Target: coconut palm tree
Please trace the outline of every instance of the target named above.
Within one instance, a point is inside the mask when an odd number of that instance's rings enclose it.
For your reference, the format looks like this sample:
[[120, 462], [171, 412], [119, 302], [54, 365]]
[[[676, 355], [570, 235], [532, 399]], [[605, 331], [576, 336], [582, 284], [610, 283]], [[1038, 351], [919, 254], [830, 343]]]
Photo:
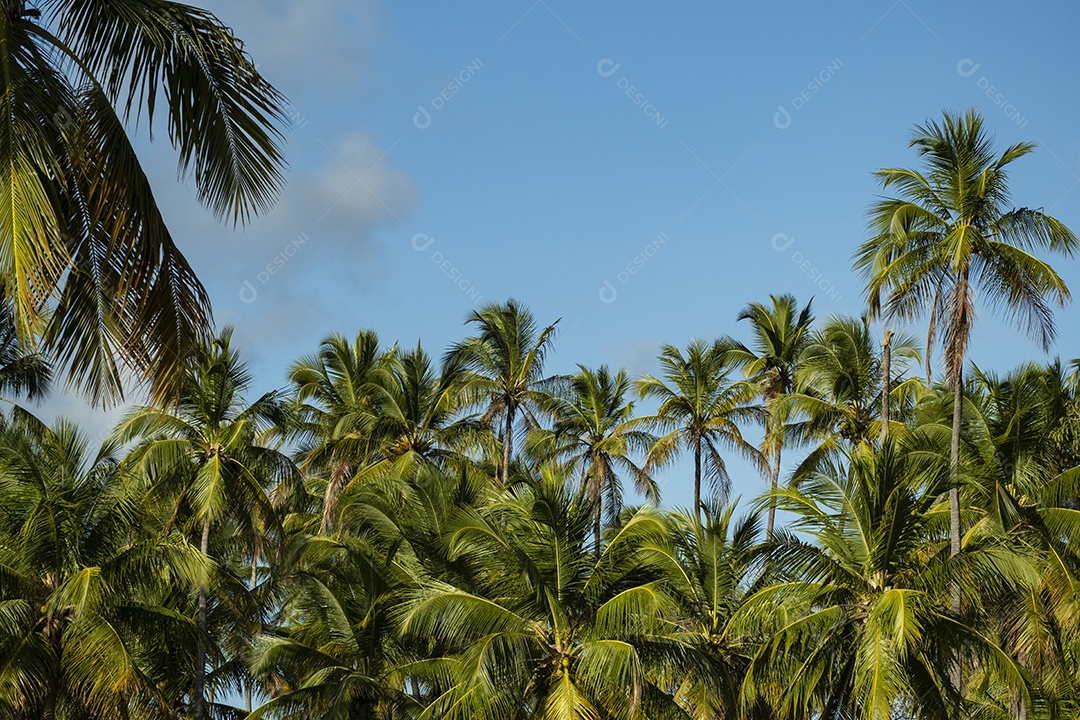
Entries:
[[[959, 473], [963, 393], [963, 369], [979, 296], [1004, 311], [1044, 349], [1048, 349], [1055, 336], [1052, 306], [1065, 304], [1071, 297], [1063, 279], [1034, 253], [1043, 251], [1072, 256], [1080, 246], [1080, 241], [1063, 223], [1039, 209], [1011, 207], [1008, 166], [1035, 149], [1032, 143], [1017, 143], [997, 156], [980, 114], [971, 108], [962, 115], [945, 112], [942, 122], [931, 120], [916, 128], [910, 144], [925, 163], [921, 169], [883, 168], [875, 173], [885, 190], [895, 189], [897, 196], [876, 201], [869, 212], [870, 238], [855, 251], [855, 268], [866, 278], [869, 315], [908, 320], [929, 312], [927, 359], [938, 335], [942, 337], [946, 380], [953, 389], [951, 458], [954, 473]], [[960, 553], [962, 536], [958, 484], [953, 483], [951, 494], [951, 552]]]
[[466, 452], [472, 448], [492, 447], [490, 425], [463, 411], [467, 402], [464, 384], [467, 373], [455, 358], [438, 370], [419, 343], [415, 349], [403, 352], [396, 349], [388, 354], [388, 372], [381, 379], [377, 416], [371, 425], [372, 462], [360, 471], [361, 479], [391, 471], [408, 480], [423, 482], [428, 475], [452, 471], [467, 460]]
[[210, 310], [207, 295], [169, 232], [124, 126], [164, 121], [169, 139], [178, 153], [180, 176], [193, 175], [199, 200], [219, 218], [240, 222], [271, 206], [283, 184], [282, 128], [287, 122], [284, 98], [262, 78], [237, 37], [211, 13], [181, 3], [144, 0], [45, 0], [32, 9], [22, 0], [0, 2], [2, 88], [0, 99], [0, 173], [4, 211], [0, 212], [0, 278], [5, 302], [13, 309], [17, 334], [23, 343], [31, 342], [41, 328], [46, 349], [95, 400], [108, 401], [120, 398], [122, 372], [149, 380], [158, 397], [169, 397], [185, 360], [209, 326]]
[[593, 534], [596, 553], [600, 553], [601, 525], [605, 505], [609, 524], [617, 526], [623, 503], [623, 493], [619, 470], [629, 474], [636, 490], [654, 503], [659, 504], [659, 487], [633, 459], [633, 453], [646, 453], [657, 439], [639, 428], [641, 423], [634, 417], [634, 403], [625, 399], [632, 386], [628, 373], [623, 368], [613, 375], [606, 365], [595, 370], [579, 365], [579, 372], [568, 378], [565, 396], [553, 398], [551, 409], [555, 421], [552, 430], [537, 430], [530, 438], [530, 444], [545, 455], [563, 464], [569, 472], [579, 472], [589, 500], [594, 504]]
[[24, 412], [14, 414], [8, 427], [0, 432], [0, 491], [6, 499], [0, 521], [0, 715], [15, 720], [75, 720], [88, 717], [170, 718], [177, 677], [176, 663], [189, 661], [196, 634], [195, 624], [176, 611], [175, 595], [193, 592], [211, 571], [200, 552], [182, 536], [142, 533], [148, 514], [139, 485], [121, 474], [117, 444], [108, 441], [95, 451], [73, 425], [63, 420], [48, 428]]
[[[791, 405], [789, 412], [805, 418], [797, 427], [804, 441], [817, 443], [793, 474], [797, 478], [814, 469], [818, 462], [844, 448], [850, 449], [861, 443], [869, 443], [875, 439], [874, 425], [881, 423], [884, 362], [872, 339], [868, 320], [836, 316], [811, 333], [799, 358], [795, 376], [795, 389], [780, 402]], [[897, 362], [890, 371], [895, 377], [890, 378], [890, 405], [899, 409], [909, 403], [917, 379], [900, 380], [908, 362], [918, 362], [920, 355], [912, 337], [901, 334], [890, 334], [891, 353]], [[895, 413], [890, 421], [900, 427]]]
[[[1080, 582], [1080, 559], [1075, 551], [1080, 540], [1080, 521], [1075, 510], [1080, 474], [1076, 469], [1057, 473], [1054, 445], [1046, 441], [1062, 421], [1057, 385], [1061, 369], [1028, 363], [1004, 375], [973, 369], [961, 448], [961, 468], [967, 480], [971, 536], [997, 535], [1039, 550], [1039, 583], [998, 598], [995, 603], [973, 609], [1003, 646], [1029, 670], [1050, 702], [1073, 697], [1071, 648], [1080, 637], [1080, 623], [1077, 619], [1075, 589]], [[1030, 709], [1026, 700], [1013, 692], [1006, 702], [1014, 718], [1027, 718]]]
[[[714, 509], [705, 503], [702, 517], [696, 518], [685, 512], [673, 514], [671, 518], [675, 543], [670, 565], [671, 586], [680, 606], [677, 638], [699, 652], [705, 662], [682, 668], [672, 680], [676, 702], [695, 720], [716, 720], [737, 716], [746, 709], [740, 707], [740, 689], [755, 649], [756, 637], [739, 631], [730, 623], [747, 598], [767, 585], [771, 579], [761, 562], [761, 529], [758, 514], [751, 513], [741, 518], [735, 518], [736, 503]], [[746, 717], [758, 717], [750, 712]]]
[[[738, 314], [738, 321], [749, 320], [752, 338], [750, 345], [731, 340], [733, 358], [743, 367], [745, 375], [758, 384], [758, 392], [764, 402], [764, 432], [761, 454], [770, 472], [770, 488], [774, 489], [778, 486], [782, 454], [789, 417], [786, 411], [789, 407], [780, 400], [794, 389], [796, 365], [807, 340], [813, 320], [810, 300], [800, 312], [793, 295], [770, 296], [771, 306], [760, 303], [751, 303]], [[775, 509], [769, 508], [765, 535], [771, 539], [775, 523]]]
[[292, 591], [285, 597], [282, 617], [291, 620], [282, 626], [270, 628], [256, 641], [251, 658], [253, 673], [272, 689], [273, 697], [247, 717], [254, 720], [266, 717], [303, 719], [314, 717], [393, 718], [416, 707], [416, 700], [406, 693], [399, 666], [407, 654], [395, 637], [391, 615], [398, 601], [395, 593], [402, 584], [399, 569], [391, 558], [370, 543], [347, 537], [332, 539], [318, 536], [301, 539], [296, 562], [285, 571], [290, 574]]
[[53, 369], [50, 362], [31, 344], [21, 341], [16, 331], [12, 308], [7, 303], [0, 301], [0, 394], [5, 395], [25, 396], [29, 400], [37, 400], [47, 395], [52, 381]]
[[[298, 481], [295, 467], [287, 457], [260, 442], [260, 434], [266, 433], [283, 420], [281, 402], [273, 392], [248, 405], [242, 397], [250, 382], [250, 375], [231, 345], [231, 329], [227, 329], [204, 344], [190, 364], [175, 409], [148, 407], [136, 408], [119, 424], [114, 435], [119, 442], [138, 442], [127, 461], [147, 476], [150, 501], [172, 508], [172, 518], [199, 539], [199, 550], [210, 558], [212, 530], [237, 528], [252, 549], [282, 536], [280, 517], [268, 495], [276, 485]], [[199, 586], [197, 614], [199, 633], [190, 702], [192, 716], [198, 720], [208, 717], [206, 694], [206, 669], [209, 647], [210, 583], [204, 580]], [[233, 592], [241, 592], [243, 581], [231, 584]], [[224, 585], [229, 578], [219, 578], [215, 584]]]
[[444, 653], [413, 671], [434, 696], [421, 718], [488, 720], [529, 717], [544, 720], [575, 720], [664, 716], [673, 709], [671, 698], [653, 680], [672, 676], [689, 661], [691, 652], [668, 636], [666, 616], [675, 609], [662, 569], [666, 553], [656, 550], [670, 544], [663, 516], [653, 509], [640, 509], [616, 531], [597, 558], [588, 545], [594, 509], [585, 494], [568, 482], [565, 473], [547, 466], [528, 488], [489, 506], [460, 511], [448, 527], [447, 540], [451, 555], [464, 572], [466, 582], [429, 578], [407, 594], [399, 616], [403, 638], [433, 640]]
[[730, 481], [720, 448], [733, 450], [756, 462], [761, 463], [760, 454], [743, 438], [737, 422], [758, 418], [759, 414], [749, 404], [756, 392], [752, 383], [728, 379], [736, 367], [730, 347], [720, 341], [709, 343], [694, 339], [687, 348], [686, 355], [672, 345], [663, 346], [659, 359], [663, 368], [662, 379], [646, 375], [636, 381], [635, 385], [640, 396], [658, 399], [660, 403], [655, 415], [640, 418], [642, 424], [663, 433], [649, 450], [645, 465], [646, 471], [671, 464], [683, 450], [692, 450], [694, 459], [694, 513], [700, 517], [702, 477], [708, 479], [720, 495], [726, 494]]
[[300, 443], [300, 468], [308, 473], [324, 473], [326, 477], [320, 532], [326, 535], [335, 531], [338, 499], [342, 489], [372, 454], [371, 432], [384, 401], [385, 388], [390, 382], [391, 355], [381, 350], [377, 333], [362, 329], [351, 342], [337, 333], [323, 341], [316, 355], [303, 357], [292, 365], [289, 375], [297, 406], [296, 421], [286, 432]]
[[464, 366], [474, 373], [469, 380], [470, 392], [485, 409], [483, 421], [494, 423], [501, 419], [502, 459], [499, 479], [503, 485], [508, 483], [516, 423], [519, 413], [523, 418], [524, 429], [529, 429], [540, 426], [536, 414], [550, 395], [551, 382], [544, 377], [544, 360], [554, 341], [556, 322], [542, 329], [538, 329], [532, 312], [512, 298], [504, 304], [491, 303], [470, 314], [465, 323], [476, 325], [479, 334], [452, 346], [444, 363]]
[[953, 683], [950, 668], [960, 647], [978, 657], [979, 667], [1026, 698], [1032, 689], [1021, 667], [991, 639], [949, 610], [949, 583], [959, 583], [970, 601], [986, 602], [1029, 585], [1037, 576], [1023, 548], [1006, 547], [991, 538], [974, 544], [969, 553], [951, 557], [946, 542], [947, 530], [936, 507], [951, 481], [945, 454], [919, 453], [890, 439], [878, 451], [863, 446], [851, 451], [846, 460], [806, 479], [797, 487], [780, 488], [772, 494], [779, 508], [793, 515], [792, 528], [815, 542], [790, 534], [777, 539], [771, 561], [788, 576], [749, 597], [733, 624], [746, 630], [772, 627], [771, 637], [758, 648], [744, 686], [744, 701], [763, 696], [786, 718], [845, 717], [864, 719], [965, 717], [963, 689]]

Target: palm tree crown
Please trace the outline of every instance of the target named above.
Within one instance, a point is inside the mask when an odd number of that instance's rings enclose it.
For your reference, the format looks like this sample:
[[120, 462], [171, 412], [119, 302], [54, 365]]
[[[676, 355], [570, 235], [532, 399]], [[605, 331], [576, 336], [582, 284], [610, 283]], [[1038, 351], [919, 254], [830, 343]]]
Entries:
[[469, 382], [471, 394], [487, 408], [483, 420], [490, 422], [503, 420], [502, 435], [503, 453], [500, 476], [503, 485], [508, 482], [516, 419], [519, 412], [524, 416], [525, 426], [530, 428], [539, 426], [535, 415], [549, 396], [544, 370], [544, 360], [553, 342], [556, 322], [542, 329], [538, 328], [532, 312], [511, 298], [503, 305], [492, 303], [469, 315], [466, 324], [476, 324], [479, 334], [457, 344], [447, 353], [446, 364], [460, 363], [474, 372]]
[[69, 377], [99, 401], [119, 399], [124, 370], [150, 382], [158, 397], [167, 397], [201, 335], [209, 330], [210, 312], [208, 296], [170, 234], [124, 126], [145, 116], [149, 125], [161, 109], [170, 142], [178, 152], [180, 175], [193, 175], [199, 199], [219, 218], [240, 222], [271, 206], [283, 185], [282, 128], [287, 122], [284, 98], [262, 78], [239, 39], [211, 13], [181, 3], [144, 0], [46, 0], [30, 11], [22, 1], [7, 0], [0, 11], [0, 159], [0, 206], [0, 282], [4, 302], [12, 308], [20, 340], [33, 343], [41, 331], [46, 347], [69, 372]]
[[658, 399], [661, 403], [655, 414], [641, 419], [642, 423], [664, 433], [650, 449], [646, 461], [646, 470], [672, 463], [683, 449], [694, 452], [694, 513], [699, 516], [701, 508], [701, 482], [703, 477], [711, 481], [720, 495], [726, 494], [730, 481], [721, 448], [730, 449], [756, 461], [760, 460], [758, 453], [743, 438], [737, 421], [756, 418], [757, 414], [748, 404], [755, 394], [755, 387], [747, 381], [731, 381], [729, 377], [736, 367], [730, 348], [719, 340], [710, 344], [696, 339], [689, 344], [685, 357], [677, 347], [664, 345], [659, 359], [663, 370], [662, 380], [646, 374], [635, 383], [640, 396]]

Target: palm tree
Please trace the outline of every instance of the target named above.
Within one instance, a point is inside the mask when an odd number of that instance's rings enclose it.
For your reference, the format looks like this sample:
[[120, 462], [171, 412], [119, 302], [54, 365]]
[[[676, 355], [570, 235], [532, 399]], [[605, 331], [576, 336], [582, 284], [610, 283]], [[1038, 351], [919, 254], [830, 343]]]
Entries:
[[761, 456], [743, 438], [737, 422], [758, 417], [749, 403], [755, 393], [754, 385], [745, 381], [730, 381], [729, 376], [736, 366], [730, 347], [719, 340], [710, 344], [700, 340], [693, 340], [684, 355], [677, 347], [664, 345], [658, 358], [663, 369], [662, 380], [646, 374], [635, 383], [639, 396], [658, 399], [661, 404], [654, 415], [641, 418], [641, 423], [664, 433], [649, 450], [645, 465], [645, 471], [671, 464], [684, 449], [694, 452], [694, 514], [700, 517], [702, 477], [709, 479], [720, 494], [726, 494], [730, 482], [721, 448], [731, 449], [758, 463]]
[[584, 720], [595, 718], [665, 717], [673, 709], [671, 698], [654, 680], [671, 676], [688, 661], [688, 650], [666, 634], [675, 603], [667, 593], [663, 567], [670, 543], [662, 516], [655, 509], [640, 509], [613, 534], [598, 558], [588, 547], [593, 510], [583, 491], [573, 489], [565, 474], [546, 465], [540, 478], [531, 480], [527, 489], [503, 502], [459, 512], [449, 526], [446, 540], [459, 571], [456, 579], [429, 578], [408, 594], [399, 616], [403, 638], [433, 641], [442, 653], [412, 672], [434, 696], [421, 718], [488, 720], [529, 717], [541, 720]]
[[386, 384], [381, 388], [379, 411], [371, 427], [374, 463], [363, 470], [365, 475], [394, 469], [400, 476], [418, 481], [429, 471], [446, 472], [466, 461], [465, 450], [490, 444], [490, 425], [477, 420], [475, 416], [463, 414], [466, 401], [464, 383], [466, 373], [463, 367], [449, 362], [437, 373], [430, 357], [419, 344], [414, 350], [403, 352], [396, 350], [388, 355], [389, 371], [383, 379]]
[[395, 709], [415, 707], [416, 703], [403, 689], [402, 674], [398, 668], [406, 653], [395, 637], [391, 616], [398, 600], [395, 594], [402, 583], [392, 556], [357, 538], [310, 537], [302, 539], [296, 562], [287, 571], [291, 577], [292, 590], [285, 599], [282, 617], [290, 620], [283, 626], [268, 629], [256, 642], [252, 656], [252, 671], [272, 689], [272, 698], [248, 716], [252, 720], [268, 717], [304, 719], [314, 717], [393, 718]]
[[49, 317], [42, 336], [46, 349], [95, 400], [108, 401], [121, 397], [121, 373], [128, 370], [149, 381], [157, 397], [170, 397], [183, 364], [209, 326], [210, 309], [206, 293], [168, 231], [124, 126], [163, 110], [169, 139], [178, 152], [180, 175], [193, 174], [199, 198], [217, 217], [240, 223], [271, 205], [283, 185], [282, 128], [287, 122], [283, 97], [261, 77], [239, 39], [211, 13], [181, 3], [109, 0], [87, 2], [46, 1], [29, 10], [23, 0], [4, 0], [0, 25], [4, 82], [0, 100], [0, 173], [4, 211], [0, 213], [0, 277], [5, 303], [12, 307], [19, 341], [32, 342], [42, 317]]
[[[881, 397], [885, 367], [883, 354], [874, 347], [868, 320], [836, 316], [810, 334], [798, 361], [794, 391], [781, 401], [805, 419], [798, 427], [800, 438], [818, 443], [794, 472], [796, 478], [815, 468], [817, 463], [843, 449], [874, 440], [874, 425], [885, 422], [881, 415], [885, 405]], [[908, 362], [918, 362], [920, 355], [912, 337], [890, 333], [891, 352], [897, 360], [895, 377], [890, 378], [890, 405], [903, 407], [915, 389], [916, 379], [899, 382]], [[897, 423], [895, 414], [889, 422]]]
[[[810, 300], [800, 312], [792, 295], [770, 296], [771, 307], [758, 303], [751, 303], [739, 313], [738, 320], [749, 320], [753, 341], [750, 346], [732, 340], [733, 356], [743, 367], [746, 376], [756, 382], [765, 407], [764, 421], [765, 427], [761, 453], [770, 473], [770, 489], [778, 488], [782, 451], [789, 418], [781, 399], [794, 389], [796, 364], [806, 343], [813, 319]], [[771, 539], [775, 523], [775, 508], [769, 508], [765, 536]]]
[[391, 355], [380, 351], [378, 336], [373, 330], [359, 331], [352, 342], [339, 335], [333, 335], [322, 342], [317, 355], [300, 358], [290, 369], [289, 375], [297, 405], [297, 422], [288, 432], [300, 442], [300, 467], [306, 472], [325, 472], [327, 483], [324, 494], [320, 532], [327, 535], [335, 530], [338, 498], [342, 490], [372, 452], [371, 439], [372, 427], [379, 415], [389, 377]]
[[[191, 533], [200, 536], [200, 552], [211, 557], [211, 533], [216, 525], [233, 524], [248, 541], [254, 554], [265, 538], [281, 537], [280, 518], [268, 495], [273, 485], [296, 480], [296, 469], [286, 456], [260, 443], [260, 433], [267, 433], [283, 419], [280, 400], [271, 392], [247, 406], [241, 396], [250, 384], [250, 376], [231, 345], [231, 328], [205, 343], [190, 364], [175, 410], [147, 407], [137, 408], [119, 424], [115, 434], [119, 442], [139, 441], [128, 460], [148, 477], [151, 500], [173, 507], [173, 518], [191, 525]], [[209, 630], [209, 584], [204, 580], [199, 587], [197, 616], [199, 635], [190, 700], [194, 719], [201, 720], [208, 716], [205, 688]]]
[[760, 520], [754, 512], [738, 520], [734, 515], [737, 502], [714, 510], [707, 503], [703, 508], [703, 517], [697, 518], [687, 513], [677, 513], [671, 516], [675, 541], [670, 570], [671, 586], [680, 605], [678, 624], [680, 641], [698, 650], [706, 662], [681, 669], [673, 679], [676, 700], [694, 720], [715, 720], [739, 716], [740, 689], [755, 649], [756, 636], [740, 632], [731, 623], [746, 599], [767, 585], [772, 578], [761, 567]]
[[[971, 497], [968, 503], [973, 535], [997, 535], [1038, 549], [1039, 583], [998, 598], [994, 604], [976, 609], [1003, 646], [1029, 670], [1049, 699], [1073, 697], [1071, 647], [1080, 636], [1080, 624], [1074, 611], [1080, 568], [1075, 551], [1080, 538], [1080, 521], [1075, 510], [1080, 474], [1075, 468], [1058, 473], [1055, 444], [1047, 442], [1063, 419], [1057, 384], [1061, 379], [1059, 367], [1043, 367], [1030, 362], [1002, 376], [974, 368], [969, 386], [970, 401], [965, 408], [965, 428], [961, 448], [961, 465]], [[1013, 718], [1027, 718], [1028, 703], [1014, 692], [1008, 699]]]
[[180, 536], [141, 532], [148, 515], [139, 486], [121, 473], [116, 443], [107, 442], [94, 452], [74, 425], [62, 420], [48, 428], [24, 411], [14, 414], [10, 425], [0, 432], [0, 489], [6, 501], [0, 524], [0, 714], [13, 720], [115, 717], [174, 718], [169, 709], [176, 686], [176, 664], [195, 643], [195, 625], [176, 611], [175, 593], [193, 592], [210, 570], [196, 548]]
[[[1055, 335], [1051, 304], [1062, 305], [1071, 298], [1065, 283], [1051, 267], [1031, 253], [1042, 250], [1072, 256], [1080, 246], [1080, 241], [1066, 226], [1040, 209], [1010, 208], [1008, 165], [1034, 150], [1032, 143], [1017, 143], [997, 156], [976, 109], [960, 115], [945, 112], [942, 124], [932, 120], [917, 128], [910, 144], [925, 162], [923, 170], [884, 168], [876, 173], [884, 189], [896, 188], [899, 197], [882, 199], [874, 204], [869, 213], [872, 237], [855, 251], [855, 267], [866, 279], [869, 314], [910, 320], [929, 310], [927, 360], [939, 331], [943, 338], [946, 381], [953, 387], [951, 458], [954, 476], [959, 474], [963, 395], [963, 369], [975, 313], [975, 299], [980, 293], [993, 306], [1002, 308], [1046, 351]], [[950, 489], [951, 553], [960, 553], [962, 537], [958, 482]], [[959, 590], [954, 588], [954, 610], [958, 612]]]
[[532, 312], [511, 298], [503, 305], [491, 303], [470, 314], [465, 323], [477, 325], [479, 334], [454, 345], [447, 355], [446, 364], [462, 364], [474, 373], [469, 382], [470, 391], [486, 409], [482, 419], [487, 422], [502, 420], [502, 460], [499, 479], [504, 485], [508, 483], [516, 418], [522, 414], [526, 430], [540, 425], [535, 415], [549, 396], [548, 389], [551, 383], [543, 377], [545, 356], [553, 344], [556, 322], [542, 329], [538, 329]]
[[631, 388], [631, 381], [625, 368], [614, 374], [605, 365], [594, 371], [579, 364], [579, 372], [567, 379], [566, 397], [556, 397], [552, 404], [552, 414], [555, 419], [553, 430], [538, 430], [529, 442], [538, 448], [544, 448], [544, 454], [563, 463], [569, 472], [580, 472], [582, 485], [594, 507], [593, 527], [595, 550], [599, 555], [603, 509], [606, 504], [608, 523], [617, 526], [623, 503], [622, 483], [618, 472], [620, 468], [632, 477], [635, 489], [654, 503], [659, 503], [659, 487], [631, 457], [636, 452], [646, 453], [656, 439], [638, 428], [641, 423], [634, 417], [634, 403], [625, 399]]
[[953, 683], [950, 668], [960, 647], [976, 655], [981, 669], [1026, 698], [1031, 689], [1020, 666], [989, 638], [948, 610], [949, 585], [959, 584], [971, 600], [986, 604], [1036, 579], [1023, 547], [1004, 547], [994, 537], [979, 542], [959, 557], [950, 557], [944, 540], [947, 533], [936, 506], [951, 481], [945, 454], [920, 453], [889, 438], [880, 450], [858, 447], [846, 459], [804, 480], [798, 487], [780, 488], [771, 494], [779, 507], [795, 516], [792, 529], [815, 540], [812, 544], [794, 534], [781, 536], [771, 553], [771, 562], [788, 576], [749, 597], [733, 624], [747, 631], [772, 628], [771, 637], [758, 648], [744, 686], [744, 701], [763, 696], [786, 718], [845, 717], [884, 720], [897, 716], [920, 718], [964, 717], [962, 688]]
[[12, 308], [6, 303], [0, 300], [0, 394], [24, 395], [28, 400], [37, 400], [47, 395], [52, 381], [53, 370], [51, 364], [36, 348], [20, 340], [15, 325]]

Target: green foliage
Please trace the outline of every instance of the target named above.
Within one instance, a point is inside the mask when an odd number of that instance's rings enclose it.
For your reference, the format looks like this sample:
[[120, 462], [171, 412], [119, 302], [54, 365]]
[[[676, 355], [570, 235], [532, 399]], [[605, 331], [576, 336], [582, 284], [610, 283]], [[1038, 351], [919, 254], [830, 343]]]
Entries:
[[[1004, 374], [976, 368], [960, 383], [976, 288], [1047, 340], [1053, 335], [1048, 302], [1067, 299], [1067, 289], [1034, 250], [1074, 252], [1075, 237], [1042, 211], [1009, 210], [1005, 166], [1031, 150], [1022, 143], [996, 157], [974, 113], [920, 128], [914, 143], [927, 165], [923, 171], [883, 170], [880, 178], [903, 197], [883, 200], [870, 213], [874, 235], [855, 256], [869, 282], [869, 313], [901, 318], [930, 310], [930, 341], [943, 329], [950, 388], [908, 375], [922, 355], [910, 336], [891, 335], [885, 357], [866, 318], [832, 317], [820, 325], [787, 294], [744, 309], [752, 341], [721, 340], [660, 348], [658, 377], [580, 366], [573, 376], [545, 375], [556, 324], [542, 328], [520, 302], [484, 306], [465, 321], [475, 331], [437, 362], [422, 348], [384, 347], [372, 331], [332, 336], [290, 368], [288, 389], [247, 400], [251, 379], [227, 331], [197, 340], [170, 377], [168, 401], [131, 410], [96, 453], [69, 422], [48, 427], [15, 404], [0, 419], [0, 715], [15, 720], [341, 719], [416, 720], [861, 720], [990, 718], [1056, 720], [1080, 713], [1080, 363], [1028, 364]], [[180, 96], [196, 117], [170, 115], [170, 134], [211, 208], [239, 219], [268, 202], [275, 185], [257, 182], [273, 92], [253, 75], [230, 35], [202, 12], [165, 2], [78, 1], [43, 5], [70, 20], [63, 39], [102, 82], [77, 91], [29, 46], [54, 40], [19, 12], [3, 19], [10, 74], [38, 104], [10, 108], [9, 155], [37, 152], [61, 178], [72, 172], [69, 139], [40, 123], [15, 139], [11, 129], [61, 102], [104, 103], [78, 131], [108, 150], [107, 182], [131, 174], [131, 197], [114, 199], [116, 238], [125, 241], [124, 221], [156, 222], [135, 163], [106, 125], [141, 109], [132, 94]], [[53, 371], [47, 358], [25, 343], [20, 325], [61, 328], [69, 370], [106, 393], [122, 360], [111, 344], [124, 335], [109, 321], [98, 339], [84, 335], [96, 303], [117, 300], [134, 328], [141, 317], [124, 296], [85, 277], [96, 297], [65, 287], [57, 315], [36, 317], [18, 302], [20, 271], [50, 283], [52, 248], [35, 245], [52, 201], [40, 176], [19, 168], [9, 188], [7, 230], [19, 251], [0, 255], [0, 279], [10, 296], [0, 307], [0, 392], [36, 398], [46, 392]], [[702, 479], [726, 498], [731, 451], [770, 474], [770, 487], [739, 517], [739, 504], [701, 500]], [[665, 509], [654, 472], [693, 451], [693, 509]], [[781, 449], [810, 445], [789, 479], [780, 479]], [[208, 88], [220, 90], [217, 111], [195, 102]], [[111, 281], [136, 283], [125, 259]], [[756, 425], [765, 429], [760, 450], [743, 436]], [[255, 82], [254, 97], [220, 83]], [[627, 476], [644, 504], [623, 495]], [[652, 407], [640, 416], [632, 391]], [[239, 167], [216, 167], [230, 152]], [[237, 146], [227, 127], [245, 129]]]

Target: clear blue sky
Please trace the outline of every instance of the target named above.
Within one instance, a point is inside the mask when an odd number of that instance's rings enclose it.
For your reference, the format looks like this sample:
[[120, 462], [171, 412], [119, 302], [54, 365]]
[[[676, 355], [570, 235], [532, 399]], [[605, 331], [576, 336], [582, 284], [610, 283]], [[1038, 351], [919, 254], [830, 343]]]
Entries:
[[[932, 2], [928, 0], [816, 3], [488, 1], [471, 3], [355, 0], [194, 0], [234, 27], [266, 76], [290, 97], [295, 124], [289, 134], [290, 186], [275, 210], [239, 231], [216, 223], [175, 178], [175, 159], [162, 133], [153, 147], [140, 135], [143, 157], [173, 232], [210, 291], [219, 324], [233, 324], [261, 391], [283, 385], [287, 364], [329, 334], [373, 327], [386, 342], [423, 343], [436, 356], [466, 332], [461, 321], [480, 303], [514, 297], [528, 304], [541, 321], [563, 320], [551, 372], [570, 372], [576, 364], [625, 366], [635, 373], [654, 371], [659, 344], [743, 333], [734, 316], [747, 302], [786, 292], [814, 301], [818, 316], [861, 313], [861, 282], [850, 270], [850, 252], [865, 236], [865, 211], [877, 191], [872, 170], [917, 163], [907, 144], [913, 126], [948, 109], [980, 108], [1001, 147], [1020, 140], [1037, 141], [1038, 151], [1016, 164], [1012, 179], [1017, 205], [1042, 206], [1080, 231], [1080, 97], [1074, 87], [1080, 72], [1080, 7], [1074, 2]], [[1041, 354], [1021, 335], [984, 316], [975, 330], [972, 358], [981, 365], [1004, 368]], [[1057, 354], [1076, 357], [1080, 308], [1060, 312]], [[682, 472], [665, 482], [666, 502], [684, 504], [691, 497]], [[1057, 260], [1059, 272], [1080, 293], [1080, 260]], [[749, 496], [761, 485], [756, 475], [739, 468], [734, 491]], [[73, 399], [57, 398], [50, 409], [92, 421]]]

